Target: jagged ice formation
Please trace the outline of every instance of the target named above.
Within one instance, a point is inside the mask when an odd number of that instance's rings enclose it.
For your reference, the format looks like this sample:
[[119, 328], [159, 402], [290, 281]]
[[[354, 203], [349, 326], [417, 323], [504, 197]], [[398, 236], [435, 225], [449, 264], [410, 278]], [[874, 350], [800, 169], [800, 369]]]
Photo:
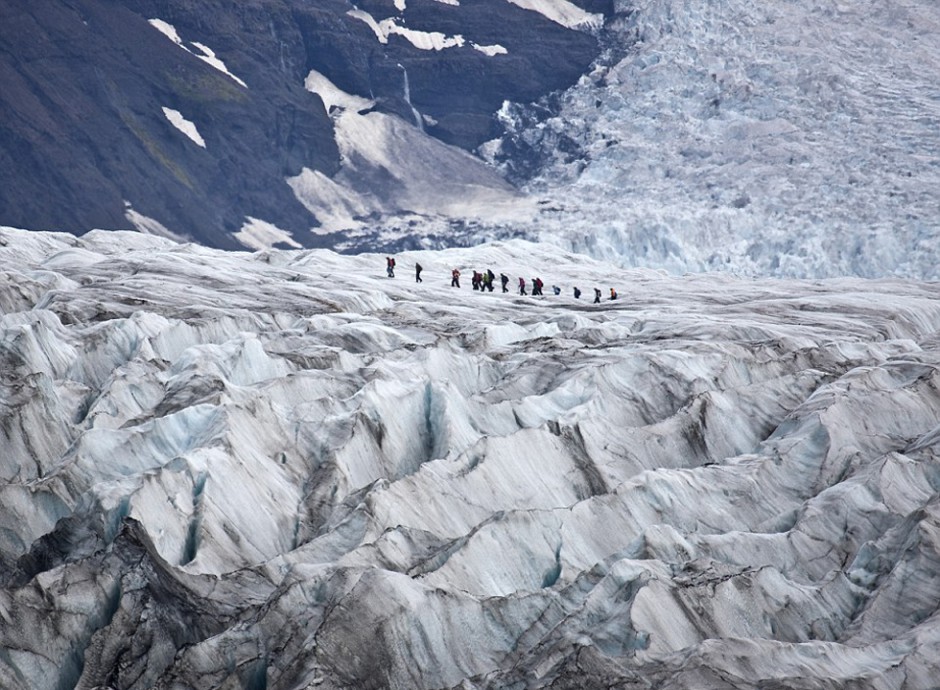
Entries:
[[593, 70], [559, 97], [550, 117], [532, 123], [524, 108], [506, 107], [502, 113], [510, 135], [492, 144], [488, 153], [512, 169], [528, 159], [519, 152], [534, 149], [548, 162], [524, 189], [541, 200], [544, 211], [531, 228], [532, 235], [626, 266], [665, 268], [674, 272], [720, 270], [746, 275], [809, 278], [843, 276], [937, 278], [940, 206], [940, 7], [934, 0], [833, 2], [827, 0], [757, 3], [744, 0], [644, 0], [616, 3], [621, 15], [607, 27], [612, 47]]
[[[386, 279], [382, 255], [341, 256], [324, 250], [226, 253], [137, 234], [93, 232], [81, 238], [0, 228], [0, 688], [753, 688], [929, 688], [940, 652], [940, 532], [938, 439], [940, 435], [940, 286], [899, 280], [770, 281], [621, 269], [551, 247], [515, 241], [472, 248], [398, 254], [398, 278]], [[448, 287], [453, 266], [544, 278], [546, 298]], [[620, 300], [590, 304], [592, 287], [619, 289]], [[415, 260], [425, 267], [421, 284], [411, 274]]]

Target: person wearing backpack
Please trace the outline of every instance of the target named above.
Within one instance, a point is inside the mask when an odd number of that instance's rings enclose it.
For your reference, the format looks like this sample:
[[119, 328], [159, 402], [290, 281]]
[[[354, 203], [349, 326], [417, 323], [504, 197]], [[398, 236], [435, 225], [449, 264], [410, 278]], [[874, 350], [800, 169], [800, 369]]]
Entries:
[[394, 276], [395, 259], [392, 257], [387, 257], [387, 274], [389, 278], [393, 278]]

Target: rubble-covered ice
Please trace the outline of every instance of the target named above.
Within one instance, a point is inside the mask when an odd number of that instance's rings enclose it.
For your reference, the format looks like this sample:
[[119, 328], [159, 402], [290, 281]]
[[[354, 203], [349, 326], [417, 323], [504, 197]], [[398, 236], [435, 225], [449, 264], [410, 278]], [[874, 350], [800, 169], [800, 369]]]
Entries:
[[[940, 284], [897, 280], [773, 281], [624, 269], [551, 247], [515, 241], [463, 249], [398, 254], [396, 278], [386, 278], [384, 255], [341, 256], [325, 250], [225, 253], [143, 234], [91, 232], [83, 238], [2, 228], [0, 243], [0, 688], [253, 688], [925, 688], [933, 687], [940, 650], [940, 457]], [[511, 277], [509, 293], [471, 291], [469, 273], [488, 268]], [[539, 299], [514, 293], [519, 276], [564, 288]], [[616, 288], [621, 298], [592, 304], [593, 288]], [[463, 271], [463, 288], [449, 287], [453, 267]]]

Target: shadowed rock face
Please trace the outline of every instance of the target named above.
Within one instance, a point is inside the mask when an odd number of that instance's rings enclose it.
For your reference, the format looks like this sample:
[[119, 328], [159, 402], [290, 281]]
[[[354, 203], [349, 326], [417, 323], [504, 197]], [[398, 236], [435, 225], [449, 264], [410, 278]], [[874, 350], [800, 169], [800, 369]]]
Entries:
[[[265, 60], [260, 49], [243, 61], [233, 54], [250, 41], [218, 25], [219, 34], [186, 30], [187, 39], [213, 45], [251, 87], [247, 88], [179, 47], [147, 23], [152, 8], [89, 0], [67, 6], [61, 2], [43, 1], [16, 8], [6, 5], [1, 23], [5, 46], [0, 149], [3, 158], [0, 209], [4, 222], [33, 227], [57, 227], [77, 232], [96, 227], [126, 229], [125, 200], [137, 211], [209, 245], [234, 248], [239, 246], [229, 235], [241, 226], [246, 215], [277, 219], [285, 228], [302, 235], [312, 222], [282, 179], [308, 165], [331, 173], [336, 168], [338, 156], [327, 117], [318, 98]], [[196, 124], [207, 145], [204, 150], [179, 133], [163, 115], [162, 107], [176, 109]]]
[[[470, 150], [500, 133], [491, 115], [506, 101], [530, 102], [549, 92], [564, 88], [583, 72], [596, 54], [597, 43], [590, 35], [571, 31], [535, 12], [524, 10], [504, 0], [465, 3], [457, 6], [426, 0], [409, 4], [405, 16], [409, 28], [428, 32], [437, 31], [449, 36], [459, 35], [481, 46], [499, 45], [507, 48], [508, 53], [495, 60], [478, 50], [466, 49], [443, 51], [441, 55], [429, 58], [428, 51], [415, 49], [409, 42], [399, 37], [390, 37], [382, 60], [374, 61], [368, 71], [370, 91], [387, 101], [387, 107], [407, 118], [412, 117], [410, 109], [401, 99], [404, 89], [404, 71], [408, 73], [411, 104], [438, 123], [428, 127], [428, 131], [447, 142]], [[369, 0], [358, 5], [378, 18], [398, 15], [391, 0]], [[336, 82], [358, 88], [357, 82], [347, 82], [348, 70], [340, 67]], [[327, 51], [310, 51], [315, 56]]]
[[[503, 0], [448, 5], [429, 0], [409, 2], [403, 13], [391, 2], [368, 2], [358, 5], [378, 22], [389, 18], [411, 30], [462, 36], [466, 45], [440, 50], [421, 49], [398, 33], [382, 43], [367, 22], [348, 13], [355, 7], [345, 0], [319, 0], [315, 3], [277, 0], [191, 2], [187, 0], [76, 1], [5, 2], [0, 17], [0, 223], [31, 228], [54, 228], [80, 233], [92, 228], [129, 228], [128, 208], [198, 242], [224, 248], [241, 247], [232, 236], [251, 217], [271, 222], [308, 247], [323, 242], [309, 231], [319, 222], [295, 197], [285, 180], [309, 168], [333, 177], [340, 163], [332, 124], [320, 98], [304, 89], [304, 77], [315, 69], [345, 91], [374, 100], [375, 107], [416, 124], [415, 109], [425, 116], [427, 134], [469, 150], [498, 133], [494, 113], [505, 100], [526, 102], [574, 83], [598, 53], [597, 41], [585, 32], [570, 29]], [[182, 134], [164, 114], [164, 107], [178, 112], [199, 131], [204, 147]], [[178, 31], [180, 46], [147, 22], [158, 18]], [[492, 57], [471, 46], [503, 46], [509, 52]], [[607, 3], [580, 3], [591, 12], [610, 10]], [[229, 75], [203, 59], [213, 56], [225, 63]]]

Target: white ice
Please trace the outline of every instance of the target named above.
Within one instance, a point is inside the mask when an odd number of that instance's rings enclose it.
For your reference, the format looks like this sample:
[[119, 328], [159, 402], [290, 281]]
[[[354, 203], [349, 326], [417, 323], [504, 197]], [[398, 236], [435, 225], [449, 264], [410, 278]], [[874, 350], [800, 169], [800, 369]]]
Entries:
[[[828, 277], [840, 275], [938, 277], [940, 230], [940, 4], [927, 0], [899, 3], [870, 0], [843, 4], [817, 0], [757, 4], [744, 0], [651, 0], [609, 27], [628, 48], [624, 56], [609, 55], [563, 97], [560, 113], [519, 136], [543, 138], [553, 162], [526, 188], [549, 208], [534, 229], [550, 240], [624, 265], [663, 268], [674, 272], [720, 270], [749, 275]], [[585, 154], [567, 158], [557, 139], [571, 138]]]
[[[83, 237], [0, 228], [0, 447], [0, 616], [14, 624], [0, 626], [0, 683], [13, 688], [97, 687], [131, 667], [138, 686], [240, 687], [245, 673], [273, 687], [361, 687], [380, 676], [386, 687], [557, 687], [573, 677], [585, 686], [614, 687], [642, 678], [680, 688], [775, 685], [931, 688], [940, 647], [940, 515], [935, 498], [940, 487], [940, 285], [899, 279], [754, 280], [713, 273], [673, 276], [661, 271], [624, 269], [544, 244], [515, 241], [458, 249], [398, 253], [396, 278], [386, 278], [384, 254], [346, 256], [323, 250], [226, 253], [139, 233], [91, 232]], [[511, 278], [509, 294], [470, 290], [470, 272], [490, 268]], [[563, 287], [561, 296], [518, 296], [514, 284], [519, 276]], [[618, 301], [590, 302], [594, 287], [619, 289]], [[461, 289], [449, 287], [453, 267], [463, 271]]]

